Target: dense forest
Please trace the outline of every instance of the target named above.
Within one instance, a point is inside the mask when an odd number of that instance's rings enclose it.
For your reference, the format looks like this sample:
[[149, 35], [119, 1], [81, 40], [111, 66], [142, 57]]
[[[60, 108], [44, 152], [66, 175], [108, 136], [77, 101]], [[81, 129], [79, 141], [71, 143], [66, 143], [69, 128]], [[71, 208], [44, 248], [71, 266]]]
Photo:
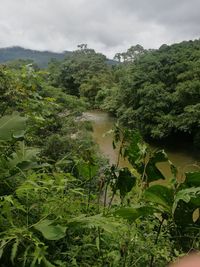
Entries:
[[52, 81], [53, 85], [62, 87], [68, 93], [85, 97], [93, 107], [104, 109], [115, 114], [123, 125], [127, 125], [132, 129], [139, 129], [141, 134], [145, 137], [155, 139], [164, 139], [168, 137], [184, 136], [190, 138], [194, 143], [196, 147], [200, 147], [200, 105], [200, 41], [196, 40], [173, 45], [171, 46], [163, 45], [157, 50], [146, 50], [139, 45], [133, 46], [123, 53], [117, 53], [115, 58], [124, 63], [119, 64], [112, 69], [106, 63], [104, 56], [84, 47], [79, 51], [75, 52], [61, 64], [57, 63], [49, 66], [53, 77]]
[[[160, 140], [164, 144], [170, 138], [175, 141], [177, 137], [188, 138], [196, 149], [200, 149], [200, 40], [195, 40], [169, 46], [164, 44], [157, 50], [146, 50], [140, 45], [133, 46], [123, 53], [117, 53], [113, 61], [108, 61], [106, 57], [83, 44], [79, 45], [77, 50], [67, 55], [62, 61], [52, 60], [46, 69], [41, 69], [34, 63], [22, 59], [0, 65], [0, 248], [0, 263], [1, 267], [16, 266], [32, 267], [37, 266], [51, 267], [92, 266], [98, 267], [153, 266], [163, 267], [176, 258], [200, 249], [200, 166], [193, 172], [186, 172], [180, 180], [177, 168], [168, 158], [164, 150], [152, 150], [144, 140]], [[118, 161], [111, 166], [100, 152], [92, 137], [92, 124], [82, 118], [82, 113], [89, 109], [100, 109], [109, 112], [118, 119], [113, 132], [113, 149], [119, 148]], [[166, 178], [159, 168], [161, 162], [167, 163], [171, 171], [171, 177]], [[123, 168], [119, 166], [119, 158], [126, 158], [132, 166]]]

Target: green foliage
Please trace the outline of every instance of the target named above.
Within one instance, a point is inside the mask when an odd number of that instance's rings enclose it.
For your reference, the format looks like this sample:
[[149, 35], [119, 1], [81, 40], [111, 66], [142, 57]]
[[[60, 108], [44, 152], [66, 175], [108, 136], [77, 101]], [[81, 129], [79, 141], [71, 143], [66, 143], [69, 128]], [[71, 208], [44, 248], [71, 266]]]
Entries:
[[8, 162], [10, 169], [16, 168], [20, 168], [21, 170], [30, 169], [38, 166], [37, 161], [37, 156], [39, 153], [39, 149], [35, 148], [26, 147], [24, 141], [18, 143], [17, 150], [10, 155], [10, 160], [9, 158]]
[[44, 237], [49, 240], [58, 240], [64, 238], [65, 236], [66, 227], [64, 227], [58, 224], [57, 225], [53, 225], [54, 221], [46, 220], [42, 220], [44, 221], [41, 221], [34, 226], [35, 229], [41, 232]]
[[[86, 266], [104, 267], [139, 266], [165, 266], [176, 257], [191, 250], [199, 248], [200, 219], [199, 214], [200, 200], [200, 175], [198, 171], [185, 173], [185, 180], [181, 182], [176, 179], [177, 171], [163, 150], [152, 151], [138, 132], [116, 125], [114, 132], [113, 148], [120, 147], [117, 163], [111, 166], [97, 154], [96, 147], [90, 136], [91, 125], [81, 120], [81, 113], [87, 106], [83, 99], [75, 96], [81, 94], [89, 100], [90, 104], [100, 106], [119, 114], [125, 109], [122, 120], [128, 116], [135, 129], [140, 124], [135, 121], [134, 115], [144, 124], [145, 129], [158, 133], [158, 129], [154, 124], [153, 119], [160, 120], [156, 108], [166, 109], [166, 103], [161, 102], [171, 97], [166, 91], [166, 84], [176, 83], [173, 73], [165, 77], [168, 72], [169, 56], [161, 54], [168, 48], [160, 48], [160, 56], [163, 61], [164, 70], [158, 66], [159, 73], [155, 73], [154, 67], [149, 73], [155, 78], [162, 77], [162, 82], [154, 81], [155, 86], [144, 80], [148, 78], [140, 64], [148, 65], [145, 58], [151, 61], [157, 52], [146, 53], [139, 45], [128, 50], [130, 60], [121, 66], [116, 66], [115, 70], [105, 65], [105, 57], [96, 53], [84, 44], [60, 65], [54, 62], [49, 68], [50, 72], [36, 70], [30, 66], [0, 67], [0, 153], [0, 263], [1, 267], [14, 266], [24, 267], [45, 266]], [[198, 99], [198, 81], [194, 87], [188, 82], [187, 86], [179, 83], [177, 92], [170, 89], [175, 100], [181, 100], [180, 113], [183, 107], [185, 113], [184, 120], [186, 124], [179, 124], [179, 129], [190, 131], [193, 126], [198, 141], [198, 132], [196, 125], [198, 114], [198, 103], [193, 98], [193, 93]], [[158, 167], [161, 162], [168, 164], [171, 169], [171, 178], [168, 182]], [[178, 79], [182, 82], [198, 72], [191, 73], [189, 65], [185, 64], [189, 72], [183, 72], [180, 64], [176, 67], [180, 70]], [[133, 117], [132, 105], [144, 102], [146, 111], [138, 107], [144, 116], [139, 118], [136, 109]], [[134, 101], [129, 93], [129, 82], [133, 81], [129, 75], [134, 70], [134, 82], [141, 81], [134, 85]], [[120, 157], [128, 159], [131, 164], [131, 168], [119, 168]], [[119, 79], [124, 82], [123, 105], [119, 108], [121, 101]], [[170, 113], [165, 116], [166, 121], [175, 115]], [[168, 130], [161, 123], [159, 131]], [[147, 121], [153, 123], [153, 130], [147, 125]], [[109, 107], [109, 102], [116, 93], [116, 95]], [[164, 178], [165, 184], [159, 184]], [[188, 100], [190, 105], [184, 106]], [[151, 107], [146, 104], [148, 99]]]
[[189, 187], [195, 186], [199, 187], [200, 185], [200, 181], [199, 176], [200, 178], [200, 172], [188, 172], [186, 173], [185, 174], [186, 178], [184, 184], [185, 184]]
[[10, 141], [14, 138], [19, 138], [24, 136], [26, 125], [26, 120], [28, 120], [24, 117], [21, 117], [19, 114], [15, 113], [11, 114], [13, 115], [8, 115], [0, 118], [0, 141]]
[[126, 63], [135, 61], [136, 60], [147, 51], [140, 45], [138, 44], [134, 46], [132, 46], [125, 52], [121, 53], [117, 53], [114, 57], [114, 59], [120, 62], [122, 61]]
[[57, 64], [57, 62], [53, 62], [49, 65], [50, 79], [53, 86], [60, 87], [67, 93], [73, 95], [85, 97], [89, 101], [90, 105], [94, 106], [100, 103], [95, 103], [95, 98], [99, 91], [106, 87], [110, 88], [111, 84], [113, 84], [111, 69], [111, 67], [107, 64], [107, 60], [105, 56], [99, 53], [97, 53], [92, 49], [88, 49], [87, 46], [84, 46], [75, 51], [70, 55], [66, 57], [62, 64]]
[[156, 204], [159, 209], [159, 206], [162, 211], [163, 209], [163, 212], [172, 213], [172, 207], [174, 199], [173, 189], [172, 191], [172, 189], [165, 186], [159, 185], [154, 185], [145, 190], [144, 195], [145, 200], [152, 202]]
[[[138, 57], [134, 58], [136, 47], [130, 48], [131, 52], [133, 49], [133, 61], [128, 53], [123, 53], [124, 57], [124, 63], [118, 66], [115, 71], [118, 75], [121, 72], [118, 84], [119, 89], [117, 97], [118, 101], [113, 100], [116, 105], [114, 110], [116, 115], [124, 125], [135, 129], [139, 129], [142, 135], [148, 139], [152, 138], [157, 140], [175, 136], [184, 136], [193, 140], [194, 144], [199, 147], [199, 109], [200, 93], [199, 72], [200, 40], [195, 40], [169, 46], [162, 46], [157, 50], [152, 50], [146, 51], [139, 49], [137, 53]], [[109, 111], [109, 104], [105, 98], [106, 108]], [[110, 106], [110, 110], [113, 111], [113, 104], [111, 100]], [[112, 92], [113, 98], [116, 99], [116, 93]]]
[[130, 192], [133, 187], [136, 183], [136, 177], [133, 175], [131, 173], [128, 169], [129, 168], [124, 168], [119, 170], [119, 174], [117, 178], [116, 186], [116, 190], [119, 190], [120, 192], [120, 197], [123, 198], [124, 198], [127, 193]]
[[138, 218], [143, 217], [149, 217], [147, 216], [152, 215], [158, 211], [159, 210], [154, 207], [148, 206], [144, 205], [146, 206], [132, 207], [127, 207], [121, 208], [114, 212], [114, 215], [117, 216], [122, 217], [122, 218], [127, 220], [131, 223], [135, 222]]
[[[184, 182], [179, 183], [176, 177], [177, 172], [175, 167], [168, 159], [167, 155], [163, 150], [159, 151], [151, 152], [147, 146], [143, 143], [139, 135], [136, 133], [131, 134], [130, 130], [123, 131], [121, 128], [117, 127], [115, 131], [115, 142], [121, 142], [119, 153], [122, 157], [127, 157], [130, 161], [137, 172], [136, 177], [138, 177], [142, 193], [137, 201], [137, 205], [141, 202], [142, 207], [139, 206], [119, 209], [114, 213], [132, 223], [141, 217], [147, 217], [151, 215], [160, 214], [161, 222], [159, 230], [165, 220], [169, 227], [169, 231], [172, 235], [176, 233], [176, 238], [173, 240], [178, 243], [181, 248], [185, 251], [190, 249], [191, 244], [198, 246], [195, 236], [199, 236], [200, 223], [198, 211], [200, 203], [199, 200], [199, 172], [186, 173], [186, 178]], [[167, 186], [157, 184], [155, 185], [150, 183], [159, 179], [165, 179], [165, 178], [160, 171], [158, 165], [159, 162], [167, 162], [172, 171], [171, 175], [173, 179], [169, 182]], [[187, 240], [183, 244], [182, 241], [189, 231], [190, 233], [190, 237], [187, 236]], [[157, 232], [159, 237], [161, 229]], [[157, 243], [158, 238], [157, 236], [155, 246]], [[117, 145], [114, 142], [114, 147]], [[128, 202], [130, 204], [130, 198]]]
[[160, 151], [156, 151], [149, 159], [147, 164], [146, 165], [145, 174], [148, 178], [147, 177], [147, 182], [151, 182], [157, 180], [162, 179], [164, 180], [165, 178], [163, 174], [161, 172], [157, 166], [158, 163], [163, 162], [169, 162], [168, 158], [166, 154], [163, 150], [158, 150]]

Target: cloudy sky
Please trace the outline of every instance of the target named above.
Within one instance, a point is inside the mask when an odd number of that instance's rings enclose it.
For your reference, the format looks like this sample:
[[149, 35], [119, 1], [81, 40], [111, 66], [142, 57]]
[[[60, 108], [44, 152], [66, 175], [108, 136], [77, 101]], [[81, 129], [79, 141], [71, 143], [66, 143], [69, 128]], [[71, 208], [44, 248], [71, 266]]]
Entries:
[[77, 44], [83, 43], [87, 43], [89, 47], [106, 54], [107, 56], [112, 57], [115, 53], [124, 51], [129, 47], [138, 43], [142, 45], [146, 48], [157, 48], [164, 43], [169, 44], [185, 40], [200, 38], [200, 0], [1, 0], [0, 15], [0, 47], [4, 47], [17, 45], [33, 49], [59, 51], [76, 49]]

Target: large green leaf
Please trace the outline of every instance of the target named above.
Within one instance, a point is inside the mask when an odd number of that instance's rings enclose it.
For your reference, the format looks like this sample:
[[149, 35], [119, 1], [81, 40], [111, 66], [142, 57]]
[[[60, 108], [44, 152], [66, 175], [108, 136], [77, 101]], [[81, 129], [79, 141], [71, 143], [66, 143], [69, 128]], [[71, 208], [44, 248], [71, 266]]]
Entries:
[[186, 177], [186, 180], [185, 178], [184, 184], [188, 186], [189, 187], [194, 187], [192, 186], [197, 187], [195, 186], [199, 187], [200, 185], [200, 172], [187, 172], [185, 173]]
[[114, 212], [113, 215], [116, 216], [122, 217], [122, 218], [127, 220], [132, 223], [137, 219], [140, 217], [148, 216], [153, 214], [159, 211], [155, 208], [150, 206], [141, 206], [139, 207], [133, 207], [121, 208]]
[[8, 141], [12, 139], [14, 136], [14, 138], [18, 138], [24, 135], [26, 126], [26, 122], [27, 118], [23, 117], [21, 117], [18, 113], [14, 113], [11, 115], [7, 115], [0, 118], [0, 141]]
[[120, 169], [119, 174], [117, 181], [116, 188], [117, 189], [120, 191], [120, 195], [121, 197], [125, 197], [126, 194], [131, 191], [131, 190], [136, 183], [136, 177], [130, 172], [128, 168], [122, 168], [124, 169]]
[[78, 169], [79, 175], [83, 177], [84, 179], [88, 180], [92, 178], [97, 174], [98, 166], [90, 163], [90, 162], [81, 161], [78, 165]]
[[[133, 132], [126, 130], [124, 134], [125, 134], [125, 138], [128, 142], [128, 146], [126, 148], [124, 153], [124, 157], [127, 157], [130, 163], [134, 166], [136, 165], [141, 158], [142, 154], [143, 154], [143, 150], [141, 149], [142, 145], [142, 139], [141, 135], [137, 132]], [[146, 150], [146, 147], [145, 148]]]
[[199, 230], [200, 224], [200, 219], [198, 216], [194, 216], [195, 211], [200, 207], [200, 187], [195, 188], [194, 186], [193, 188], [189, 188], [178, 191], [176, 195], [173, 207], [173, 214], [174, 220], [179, 227], [187, 228], [194, 227], [195, 227], [198, 234]]
[[87, 217], [83, 215], [70, 220], [70, 221], [67, 226], [71, 226], [75, 231], [75, 229], [86, 228], [98, 228], [98, 227], [106, 231], [107, 232], [112, 233], [117, 231], [117, 228], [121, 226], [122, 225], [111, 217], [106, 217], [101, 214], [97, 214], [97, 215]]
[[26, 147], [24, 142], [22, 141], [23, 142], [19, 142], [19, 146], [16, 152], [13, 153], [9, 161], [9, 165], [11, 169], [17, 167], [18, 167], [21, 169], [28, 169], [33, 167], [37, 165], [37, 154], [39, 153], [39, 149], [35, 148], [30, 148]]
[[198, 208], [200, 205], [200, 187], [191, 187], [193, 188], [189, 188], [178, 191], [175, 197], [173, 205], [172, 212], [174, 213], [177, 207], [179, 201], [184, 201], [186, 203], [192, 202], [193, 205], [194, 203], [194, 208]]
[[49, 240], [58, 240], [64, 237], [65, 237], [66, 227], [64, 227], [58, 224], [56, 225], [52, 224], [54, 223], [54, 221], [48, 220], [44, 220], [42, 221], [37, 223], [34, 227], [36, 229], [41, 232], [44, 237]]
[[148, 201], [149, 201], [161, 207], [162, 207], [163, 211], [165, 211], [169, 213], [171, 213], [173, 202], [173, 190], [165, 186], [159, 185], [154, 185], [145, 190], [144, 194], [144, 198]]
[[162, 162], [169, 162], [168, 159], [167, 154], [163, 151], [165, 150], [159, 150], [158, 152], [157, 150], [149, 160], [148, 164], [147, 164], [145, 172], [146, 174], [147, 182], [150, 182], [155, 181], [161, 179], [165, 179], [165, 177], [158, 168], [156, 164]]

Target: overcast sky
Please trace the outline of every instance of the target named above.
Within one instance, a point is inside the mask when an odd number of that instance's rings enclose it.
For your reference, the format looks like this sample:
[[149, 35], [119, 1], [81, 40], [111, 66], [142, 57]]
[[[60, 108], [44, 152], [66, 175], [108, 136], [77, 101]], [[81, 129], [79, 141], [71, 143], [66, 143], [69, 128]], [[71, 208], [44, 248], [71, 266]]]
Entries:
[[83, 43], [87, 43], [89, 47], [101, 52], [111, 57], [117, 52], [122, 52], [132, 45], [140, 44], [147, 48], [158, 48], [162, 43], [170, 44], [178, 41], [200, 38], [200, 0], [0, 0], [0, 47], [4, 47], [17, 45], [33, 49], [59, 51], [76, 49], [77, 44]]

